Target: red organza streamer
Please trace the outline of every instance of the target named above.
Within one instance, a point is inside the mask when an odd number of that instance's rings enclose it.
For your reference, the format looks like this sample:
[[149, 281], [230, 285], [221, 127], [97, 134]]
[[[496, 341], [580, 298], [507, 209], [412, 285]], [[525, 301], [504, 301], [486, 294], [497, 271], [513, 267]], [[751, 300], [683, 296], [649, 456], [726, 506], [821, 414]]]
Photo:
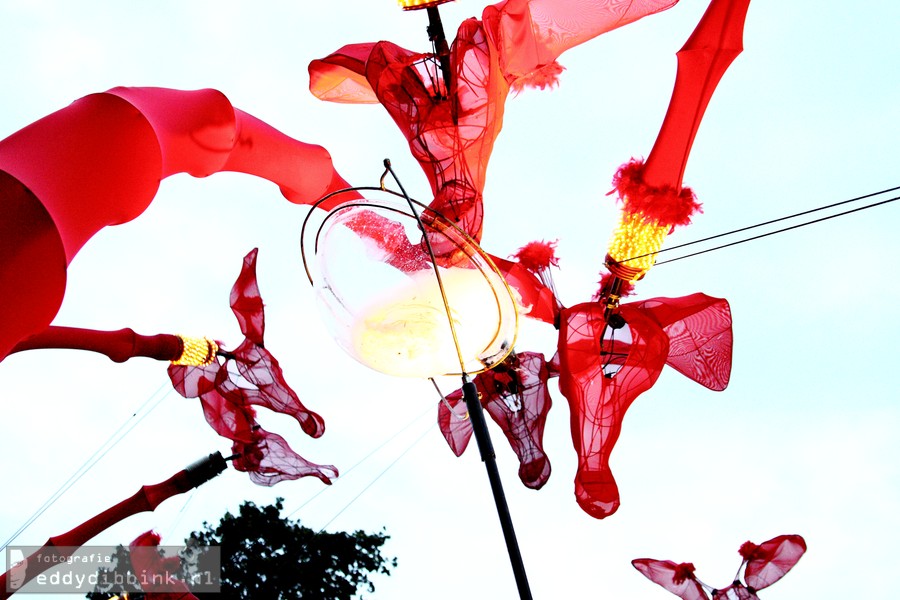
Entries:
[[443, 81], [426, 55], [412, 52], [389, 42], [351, 44], [309, 65], [311, 92], [322, 100], [345, 103], [382, 103], [407, 139], [412, 153], [429, 179], [434, 197], [429, 207], [451, 220], [477, 241], [481, 238], [483, 214], [482, 199], [487, 165], [494, 142], [502, 126], [504, 104], [512, 84], [532, 82], [540, 87], [551, 85], [560, 69], [555, 61], [565, 50], [615, 28], [671, 6], [678, 0], [645, 0], [623, 3], [612, 0], [563, 2], [552, 0], [508, 0], [485, 8], [482, 20], [468, 19], [461, 24], [451, 48], [452, 89], [449, 94], [433, 85]]
[[[693, 566], [689, 563], [677, 564], [673, 562], [650, 559], [636, 559], [631, 562], [646, 577], [684, 600], [722, 600], [758, 600], [756, 592], [767, 587], [779, 579], [795, 565], [806, 551], [805, 539], [798, 535], [780, 535], [758, 546], [748, 543], [741, 547], [740, 551], [746, 565], [743, 582], [739, 580], [733, 581], [728, 587], [716, 589], [695, 579], [693, 575]], [[684, 568], [687, 565], [691, 567], [689, 575]]]
[[805, 539], [798, 535], [781, 535], [756, 546], [753, 552], [746, 558], [747, 562], [744, 578], [748, 587], [759, 590], [769, 586], [785, 575], [799, 560], [806, 551]]
[[158, 548], [161, 537], [151, 530], [138, 536], [129, 546], [131, 563], [146, 600], [197, 600], [196, 596], [192, 594], [185, 583], [179, 579], [181, 571], [179, 556], [162, 557], [159, 553]]
[[[186, 398], [199, 398], [207, 421], [218, 434], [233, 441], [232, 451], [240, 456], [233, 461], [236, 469], [248, 472], [254, 483], [269, 486], [286, 479], [294, 479], [312, 475], [329, 484], [338, 473], [334, 466], [310, 463], [294, 452], [282, 437], [264, 430], [256, 423], [254, 404], [294, 417], [307, 434], [315, 438], [324, 434], [324, 423], [319, 415], [307, 409], [286, 382], [277, 360], [263, 347], [264, 319], [263, 305], [256, 281], [256, 249], [245, 257], [241, 272], [231, 292], [231, 305], [246, 339], [224, 358], [221, 354], [212, 364], [200, 367], [169, 365], [168, 373], [175, 389]], [[243, 387], [234, 379], [238, 374], [253, 387]]]
[[731, 317], [727, 301], [699, 294], [680, 298], [658, 298], [621, 305], [619, 313], [627, 325], [620, 329], [610, 329], [604, 317], [605, 307], [598, 303], [586, 303], [562, 310], [559, 340], [560, 390], [567, 398], [570, 408], [572, 439], [580, 461], [574, 483], [576, 498], [582, 509], [596, 518], [605, 518], [619, 507], [619, 492], [609, 467], [610, 455], [620, 433], [625, 412], [637, 396], [652, 387], [665, 364], [669, 364], [688, 377], [713, 390], [723, 390], [730, 376], [732, 342]]
[[511, 261], [491, 255], [492, 260], [509, 285], [516, 293], [523, 308], [522, 313], [533, 319], [544, 321], [552, 325], [557, 322], [559, 310], [555, 294], [551, 288], [543, 284], [533, 272], [527, 269], [519, 262]]
[[[501, 428], [520, 463], [518, 474], [523, 484], [532, 489], [540, 489], [549, 478], [551, 469], [549, 461], [543, 449], [543, 432], [551, 401], [547, 385], [548, 378], [557, 374], [540, 353], [524, 352], [511, 354], [506, 360], [492, 369], [479, 374], [474, 379], [482, 405]], [[460, 456], [467, 446], [473, 432], [461, 390], [457, 390], [438, 404], [438, 425], [455, 455]]]
[[693, 575], [692, 569], [689, 577], [685, 572], [684, 563], [679, 564], [671, 561], [662, 561], [650, 559], [636, 559], [632, 561], [634, 567], [648, 578], [684, 600], [710, 600], [702, 585]]
[[[0, 310], [9, 317], [0, 328], [0, 360], [17, 341], [43, 330], [51, 322], [61, 303], [65, 288], [66, 268], [82, 246], [103, 227], [130, 221], [142, 213], [151, 202], [162, 178], [182, 171], [201, 178], [219, 171], [237, 171], [273, 180], [292, 203], [312, 203], [326, 193], [349, 186], [334, 170], [329, 154], [323, 147], [294, 140], [255, 118], [233, 107], [224, 95], [214, 90], [185, 91], [159, 88], [118, 88], [106, 92], [89, 95], [0, 141], [0, 201], [3, 207], [0, 231], [0, 290], [15, 290], [15, 294], [0, 292]], [[326, 209], [339, 200], [326, 203]]]

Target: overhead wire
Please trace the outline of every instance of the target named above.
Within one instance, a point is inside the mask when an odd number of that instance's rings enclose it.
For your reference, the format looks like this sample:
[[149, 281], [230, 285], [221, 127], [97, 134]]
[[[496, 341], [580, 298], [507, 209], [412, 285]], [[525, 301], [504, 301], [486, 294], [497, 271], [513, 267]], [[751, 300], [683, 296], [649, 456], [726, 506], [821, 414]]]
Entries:
[[428, 428], [409, 446], [388, 465], [355, 496], [319, 529], [318, 533], [322, 533], [325, 529], [354, 503], [392, 468], [430, 433], [435, 424], [430, 424]]
[[[117, 445], [145, 418], [158, 406], [167, 395], [163, 390], [169, 385], [166, 381], [142, 403], [72, 475], [13, 533], [0, 547], [1, 552], [30, 526], [54, 504]], [[143, 410], [144, 412], [138, 417]]]
[[[429, 413], [433, 411], [433, 407], [429, 406], [426, 410], [416, 416], [387, 439], [371, 450], [342, 473], [341, 478], [345, 477], [357, 467], [366, 461], [387, 445], [398, 437]], [[326, 491], [331, 487], [323, 487], [285, 517], [290, 518]], [[409, 447], [404, 452], [409, 451]]]
[[[654, 254], [658, 255], [717, 239], [733, 235], [830, 209], [900, 190], [900, 185], [879, 191], [773, 219], [695, 240], [661, 249]], [[655, 266], [666, 264], [748, 242], [808, 226], [900, 200], [900, 195], [891, 198], [872, 203], [859, 207], [764, 233], [669, 259], [656, 262]], [[618, 262], [627, 262], [637, 260], [655, 253], [649, 253], [628, 258]]]

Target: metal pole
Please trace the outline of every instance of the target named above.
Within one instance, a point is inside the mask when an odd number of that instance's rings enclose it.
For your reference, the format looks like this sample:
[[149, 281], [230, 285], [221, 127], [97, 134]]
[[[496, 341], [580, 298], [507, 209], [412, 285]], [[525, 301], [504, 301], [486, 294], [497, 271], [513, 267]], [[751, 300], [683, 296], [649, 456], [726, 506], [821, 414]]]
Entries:
[[491, 488], [504, 536], [519, 595], [522, 600], [532, 600], [531, 593], [508, 506], [502, 486], [496, 462], [494, 451], [475, 384], [463, 376], [463, 393], [473, 430], [482, 460], [485, 464]]

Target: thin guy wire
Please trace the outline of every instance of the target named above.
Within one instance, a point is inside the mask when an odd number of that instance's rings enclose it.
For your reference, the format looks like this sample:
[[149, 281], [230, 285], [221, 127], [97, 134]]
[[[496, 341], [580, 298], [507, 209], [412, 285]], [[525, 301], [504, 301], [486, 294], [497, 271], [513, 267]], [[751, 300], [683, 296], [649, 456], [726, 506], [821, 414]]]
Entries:
[[[161, 395], [151, 407], [134, 423], [123, 433], [122, 430], [165, 388], [168, 382], [162, 385], [136, 410], [123, 423], [48, 499], [29, 519], [0, 546], [0, 551], [6, 549], [8, 545], [20, 535], [57, 501], [82, 477], [92, 468], [133, 429], [157, 407], [166, 396], [166, 394]], [[114, 440], [118, 435], [118, 439]]]
[[796, 225], [780, 229], [711, 248], [655, 263], [656, 266], [703, 254], [763, 238], [795, 229], [818, 223], [864, 210], [899, 200], [900, 196], [890, 199], [867, 205], [854, 209], [831, 215]]
[[394, 466], [410, 451], [419, 443], [420, 443], [435, 425], [431, 424], [416, 440], [399, 455], [367, 485], [325, 524], [317, 533], [321, 533], [348, 508], [369, 489]]
[[[661, 249], [657, 251], [635, 256], [619, 261], [623, 263], [640, 259], [654, 254], [658, 255], [678, 249], [739, 233], [757, 228], [840, 206], [898, 190], [900, 190], [900, 186], [889, 188], [816, 208], [785, 216], [718, 234]], [[838, 216], [850, 213], [840, 213], [834, 216]], [[879, 204], [873, 204], [866, 207], [876, 206]], [[811, 223], [818, 222], [813, 220]]]
[[[428, 408], [410, 421], [404, 426], [383, 442], [369, 452], [341, 474], [341, 478], [345, 477], [357, 467], [362, 464], [412, 426], [426, 415], [433, 410], [433, 406]], [[323, 487], [290, 513], [285, 518], [290, 518], [331, 487], [327, 486]]]

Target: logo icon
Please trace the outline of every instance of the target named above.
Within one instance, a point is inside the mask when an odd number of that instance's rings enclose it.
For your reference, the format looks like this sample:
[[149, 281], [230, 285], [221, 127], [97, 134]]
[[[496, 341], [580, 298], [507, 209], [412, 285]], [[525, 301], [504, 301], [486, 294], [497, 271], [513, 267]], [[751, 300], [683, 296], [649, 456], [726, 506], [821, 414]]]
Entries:
[[22, 550], [16, 549], [8, 549], [7, 564], [11, 564], [8, 577], [7, 584], [9, 591], [17, 590], [25, 583], [28, 560], [24, 557]]

